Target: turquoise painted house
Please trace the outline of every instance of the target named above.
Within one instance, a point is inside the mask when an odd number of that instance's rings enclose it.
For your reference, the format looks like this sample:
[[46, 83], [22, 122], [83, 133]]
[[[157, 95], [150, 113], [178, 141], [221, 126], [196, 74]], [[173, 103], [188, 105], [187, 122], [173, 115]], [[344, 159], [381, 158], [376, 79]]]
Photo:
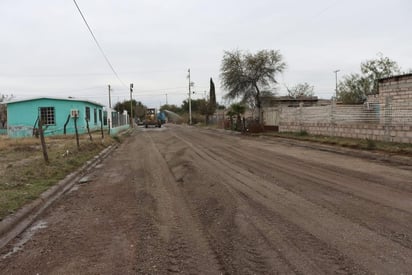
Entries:
[[103, 105], [92, 101], [69, 98], [38, 97], [38, 98], [11, 101], [7, 102], [7, 133], [9, 137], [31, 137], [37, 132], [39, 117], [43, 122], [45, 135], [59, 135], [64, 134], [65, 129], [67, 134], [75, 134], [75, 129], [74, 119], [77, 118], [77, 127], [79, 134], [83, 133], [87, 133], [87, 121], [91, 131], [98, 130], [105, 124], [105, 115], [103, 111]]

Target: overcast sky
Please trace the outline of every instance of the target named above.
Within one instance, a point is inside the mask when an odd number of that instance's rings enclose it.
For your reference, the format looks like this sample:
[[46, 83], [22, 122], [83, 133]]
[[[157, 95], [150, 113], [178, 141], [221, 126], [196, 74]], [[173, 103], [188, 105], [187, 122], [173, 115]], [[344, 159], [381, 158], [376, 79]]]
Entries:
[[412, 0], [356, 0], [336, 1], [318, 0], [314, 1], [294, 0], [161, 0], [76, 0], [96, 37], [121, 80], [115, 76], [93, 40], [72, 0], [0, 0], [0, 94], [12, 94], [18, 98], [45, 96], [65, 97], [70, 96], [89, 99], [108, 105], [108, 83], [113, 87], [112, 103], [129, 99], [129, 83], [134, 83], [134, 99], [141, 101], [149, 107], [155, 107], [167, 103], [180, 105], [187, 96], [188, 88], [187, 71], [190, 67], [195, 93], [194, 98], [202, 98], [209, 89], [209, 78], [213, 77], [217, 90], [217, 98], [219, 102], [226, 91], [221, 89], [219, 75], [223, 52], [236, 49], [253, 52], [264, 49], [279, 50], [287, 64], [287, 71], [277, 77], [279, 94], [285, 94], [285, 87], [307, 82], [315, 87], [315, 96], [329, 99], [334, 94], [335, 78], [333, 71], [339, 69], [338, 78], [346, 74], [359, 72], [360, 62], [377, 57], [378, 52], [396, 61], [405, 72], [412, 68]]

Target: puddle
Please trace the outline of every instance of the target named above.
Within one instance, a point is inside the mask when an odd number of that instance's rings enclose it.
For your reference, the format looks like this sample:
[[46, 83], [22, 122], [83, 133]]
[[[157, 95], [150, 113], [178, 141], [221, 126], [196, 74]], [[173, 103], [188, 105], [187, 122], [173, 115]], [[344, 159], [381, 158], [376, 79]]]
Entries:
[[22, 234], [19, 241], [15, 244], [12, 250], [6, 254], [2, 256], [2, 260], [9, 257], [15, 253], [19, 251], [23, 250], [24, 245], [33, 237], [35, 233], [42, 229], [47, 228], [47, 222], [41, 221], [39, 221], [31, 226], [31, 227]]

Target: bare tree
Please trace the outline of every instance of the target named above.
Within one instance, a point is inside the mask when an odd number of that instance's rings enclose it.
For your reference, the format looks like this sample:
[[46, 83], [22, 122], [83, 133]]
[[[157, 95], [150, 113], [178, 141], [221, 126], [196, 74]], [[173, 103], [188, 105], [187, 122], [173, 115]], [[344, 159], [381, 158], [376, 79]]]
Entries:
[[305, 82], [306, 83], [300, 83], [296, 85], [291, 88], [286, 87], [288, 92], [288, 94], [289, 96], [294, 98], [305, 97], [314, 96], [314, 86], [311, 85]]

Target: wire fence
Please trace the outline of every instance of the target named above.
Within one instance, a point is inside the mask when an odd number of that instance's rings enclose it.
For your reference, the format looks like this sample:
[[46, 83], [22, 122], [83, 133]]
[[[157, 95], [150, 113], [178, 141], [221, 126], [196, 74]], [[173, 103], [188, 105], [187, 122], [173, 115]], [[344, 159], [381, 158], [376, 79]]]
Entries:
[[128, 121], [128, 117], [127, 113], [112, 112], [111, 115], [112, 126], [110, 127], [114, 128], [118, 127], [123, 126], [129, 123]]

